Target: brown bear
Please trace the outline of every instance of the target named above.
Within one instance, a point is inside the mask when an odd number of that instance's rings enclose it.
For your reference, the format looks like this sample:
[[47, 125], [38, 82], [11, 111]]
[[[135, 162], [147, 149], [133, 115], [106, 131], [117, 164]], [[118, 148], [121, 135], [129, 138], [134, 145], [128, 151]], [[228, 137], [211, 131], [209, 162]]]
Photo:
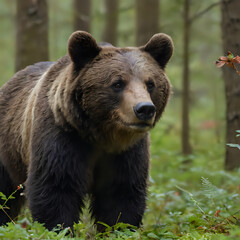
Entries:
[[[88, 193], [91, 202], [90, 211], [96, 222], [101, 221], [113, 226], [117, 221], [139, 226], [145, 209], [147, 184], [149, 165], [149, 131], [159, 119], [167, 103], [170, 91], [170, 84], [164, 69], [172, 54], [173, 46], [171, 38], [164, 34], [156, 34], [142, 47], [117, 48], [107, 44], [103, 46], [97, 44], [93, 37], [88, 33], [81, 31], [77, 31], [70, 36], [68, 47], [68, 55], [55, 62], [42, 62], [29, 66], [15, 74], [0, 90], [0, 192], [8, 195], [22, 182], [25, 186], [25, 194], [33, 219], [42, 223], [49, 229], [54, 228], [57, 224], [61, 224], [65, 227], [72, 227], [74, 222], [78, 222], [84, 198]], [[25, 198], [17, 194], [15, 199], [9, 201], [8, 215], [13, 219], [17, 216]], [[9, 217], [0, 210], [0, 224], [4, 224], [9, 221]]]

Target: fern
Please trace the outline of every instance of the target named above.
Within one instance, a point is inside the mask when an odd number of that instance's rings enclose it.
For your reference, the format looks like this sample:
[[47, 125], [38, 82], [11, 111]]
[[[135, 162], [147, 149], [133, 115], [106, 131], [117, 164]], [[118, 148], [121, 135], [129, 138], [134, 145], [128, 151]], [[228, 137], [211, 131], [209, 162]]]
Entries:
[[184, 189], [179, 186], [176, 186], [178, 189], [184, 192], [189, 196], [191, 200], [198, 208], [203, 215], [206, 215], [205, 212], [200, 205], [200, 203], [195, 199], [193, 194], [188, 191]]
[[209, 181], [208, 178], [206, 178], [202, 177], [201, 179], [203, 191], [203, 194], [209, 199], [210, 199], [213, 205], [216, 206], [216, 200], [218, 203], [220, 199], [220, 201], [224, 198], [226, 198], [226, 191], [220, 188], [218, 188]]

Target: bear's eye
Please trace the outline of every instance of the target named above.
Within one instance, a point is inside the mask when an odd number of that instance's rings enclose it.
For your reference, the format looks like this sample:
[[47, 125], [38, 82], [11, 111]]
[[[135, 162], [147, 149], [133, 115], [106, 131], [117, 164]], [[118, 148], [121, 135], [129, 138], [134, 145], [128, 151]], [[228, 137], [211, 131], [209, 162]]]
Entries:
[[112, 87], [116, 92], [117, 90], [117, 92], [122, 90], [125, 86], [125, 84], [122, 79], [118, 79], [117, 81], [113, 83]]
[[153, 91], [153, 90], [155, 87], [155, 85], [152, 79], [150, 80], [146, 83], [147, 89], [149, 92]]

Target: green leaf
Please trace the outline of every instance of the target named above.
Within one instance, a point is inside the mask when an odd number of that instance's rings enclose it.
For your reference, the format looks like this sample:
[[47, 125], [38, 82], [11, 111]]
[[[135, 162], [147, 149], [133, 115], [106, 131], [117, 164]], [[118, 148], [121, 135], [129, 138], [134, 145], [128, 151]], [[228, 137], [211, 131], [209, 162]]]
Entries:
[[234, 58], [234, 56], [229, 50], [228, 55], [228, 59], [230, 59], [230, 60]]
[[98, 223], [106, 227], [107, 228], [112, 228], [107, 224], [103, 222], [99, 221], [96, 223]]
[[7, 199], [6, 195], [1, 192], [0, 193], [0, 198], [5, 201], [7, 200]]
[[240, 151], [240, 145], [238, 144], [226, 144], [231, 147], [235, 147], [239, 149]]
[[236, 132], [239, 133], [235, 136], [240, 137], [240, 130], [236, 130]]
[[15, 199], [15, 197], [11, 195], [8, 197], [8, 200], [13, 199]]
[[148, 233], [147, 236], [148, 238], [153, 239], [160, 239], [160, 237], [159, 237], [155, 234], [151, 232], [152, 233]]

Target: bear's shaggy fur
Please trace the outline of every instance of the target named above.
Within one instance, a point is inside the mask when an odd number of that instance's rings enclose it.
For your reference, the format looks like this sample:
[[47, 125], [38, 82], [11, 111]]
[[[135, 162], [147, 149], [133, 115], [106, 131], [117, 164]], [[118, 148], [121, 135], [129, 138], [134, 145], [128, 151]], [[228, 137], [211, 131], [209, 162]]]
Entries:
[[[170, 90], [170, 84], [164, 72], [165, 67], [172, 54], [173, 46], [170, 37], [164, 34], [155, 34], [144, 47], [136, 48], [116, 48], [108, 44], [98, 45], [91, 35], [85, 32], [79, 31], [71, 35], [68, 46], [68, 55], [55, 62], [44, 62], [29, 66], [18, 73], [0, 89], [0, 191], [8, 195], [22, 182], [26, 188], [25, 193], [33, 219], [45, 224], [49, 230], [59, 224], [72, 227], [74, 222], [78, 222], [85, 195], [89, 193], [91, 204], [91, 212], [96, 222], [101, 221], [111, 225], [118, 221], [140, 226], [145, 207], [149, 162], [149, 131], [159, 119], [167, 103]], [[25, 198], [18, 195], [15, 200], [10, 200], [10, 209], [6, 210], [11, 218], [16, 218]], [[4, 224], [9, 220], [4, 212], [0, 210], [0, 224]]]

